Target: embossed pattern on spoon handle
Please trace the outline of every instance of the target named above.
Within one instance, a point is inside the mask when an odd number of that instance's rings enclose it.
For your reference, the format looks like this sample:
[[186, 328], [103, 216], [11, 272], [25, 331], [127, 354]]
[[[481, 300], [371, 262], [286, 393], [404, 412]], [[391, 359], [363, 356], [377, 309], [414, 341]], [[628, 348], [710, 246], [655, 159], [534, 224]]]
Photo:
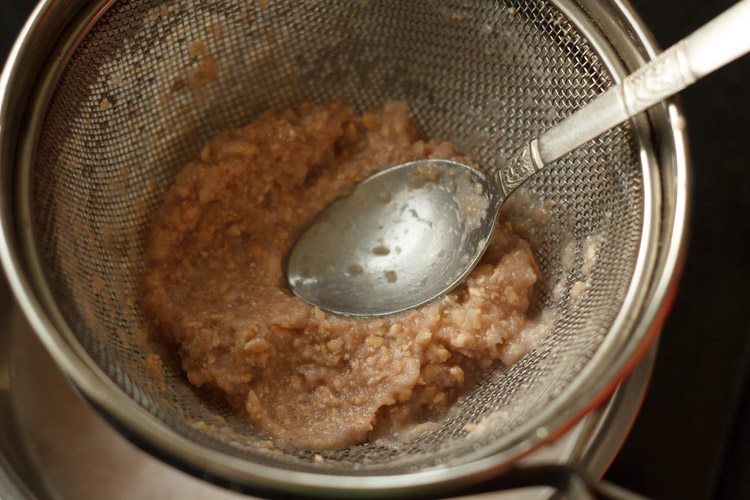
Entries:
[[592, 139], [685, 88], [704, 76], [736, 59], [750, 51], [750, 0], [742, 0], [626, 77], [621, 83], [607, 90], [578, 111], [551, 128], [529, 143], [496, 171], [496, 179], [503, 196], [508, 195], [535, 172]]

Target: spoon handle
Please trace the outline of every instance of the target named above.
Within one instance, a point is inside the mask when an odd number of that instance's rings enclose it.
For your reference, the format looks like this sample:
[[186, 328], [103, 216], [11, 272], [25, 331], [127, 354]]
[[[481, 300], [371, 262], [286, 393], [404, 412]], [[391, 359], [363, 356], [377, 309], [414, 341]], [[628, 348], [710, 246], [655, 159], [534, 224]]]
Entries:
[[742, 0], [626, 77], [620, 84], [610, 88], [581, 109], [543, 133], [529, 144], [497, 172], [499, 185], [506, 196], [537, 170], [577, 148], [590, 140], [685, 88], [699, 79], [750, 51], [750, 0]]

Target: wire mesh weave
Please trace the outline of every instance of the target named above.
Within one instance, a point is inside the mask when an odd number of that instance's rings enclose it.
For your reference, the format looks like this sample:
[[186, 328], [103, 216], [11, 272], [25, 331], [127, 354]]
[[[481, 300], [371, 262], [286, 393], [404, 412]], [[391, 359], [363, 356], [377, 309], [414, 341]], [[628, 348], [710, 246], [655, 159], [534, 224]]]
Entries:
[[[175, 358], [166, 357], [166, 376], [163, 382], [143, 368], [150, 349], [138, 305], [143, 243], [150, 217], [176, 172], [219, 130], [241, 126], [269, 107], [285, 108], [306, 100], [322, 103], [342, 99], [365, 111], [393, 98], [406, 100], [424, 136], [448, 140], [486, 166], [505, 158], [541, 130], [568, 115], [612, 84], [609, 74], [584, 37], [552, 4], [537, 0], [483, 2], [383, 1], [279, 2], [120, 0], [90, 29], [67, 66], [44, 118], [33, 178], [33, 228], [45, 275], [63, 315], [90, 356], [132, 398], [176, 431], [205, 446], [246, 459], [293, 470], [355, 474], [404, 473], [447, 462], [502, 439], [555, 398], [581, 370], [600, 345], [621, 306], [638, 254], [643, 205], [641, 169], [631, 131], [626, 127], [617, 128], [560, 161], [530, 183], [529, 191], [549, 202], [554, 224], [538, 229], [534, 237], [543, 279], [537, 290], [536, 311], [555, 310], [555, 329], [537, 348], [512, 367], [495, 369], [442, 420], [439, 428], [403, 444], [372, 443], [323, 454], [325, 462], [313, 461], [313, 452], [285, 452], [257, 446], [261, 437], [218, 399], [198, 393], [186, 383]], [[570, 286], [584, 276], [586, 243], [593, 235], [600, 242], [587, 293], [581, 301], [571, 296]], [[486, 432], [467, 433], [466, 425], [497, 414]], [[566, 244], [572, 251], [572, 263], [563, 263]]]

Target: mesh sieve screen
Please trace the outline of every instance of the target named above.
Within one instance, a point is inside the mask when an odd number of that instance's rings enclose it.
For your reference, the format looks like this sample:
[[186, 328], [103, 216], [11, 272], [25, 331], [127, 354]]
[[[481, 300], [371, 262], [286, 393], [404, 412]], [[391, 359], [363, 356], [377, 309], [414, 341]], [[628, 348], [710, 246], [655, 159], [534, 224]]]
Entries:
[[[90, 356], [124, 391], [155, 416], [194, 441], [235, 456], [288, 469], [355, 474], [410, 472], [445, 462], [499, 440], [525, 422], [570, 383], [596, 351], [620, 309], [635, 266], [642, 228], [643, 194], [641, 167], [631, 129], [619, 127], [556, 163], [529, 184], [531, 195], [546, 200], [554, 223], [535, 229], [533, 239], [543, 278], [537, 292], [536, 312], [554, 311], [554, 331], [531, 353], [509, 369], [496, 369], [443, 420], [439, 428], [405, 444], [366, 444], [343, 451], [324, 453], [325, 462], [314, 462], [312, 452], [282, 452], [257, 446], [258, 436], [218, 399], [199, 394], [185, 382], [175, 358], [166, 356], [166, 376], [162, 382], [143, 369], [150, 349], [138, 305], [143, 243], [150, 217], [176, 172], [219, 130], [241, 126], [269, 107], [286, 108], [307, 99], [318, 103], [344, 99], [363, 111], [391, 99], [406, 99], [424, 136], [448, 140], [486, 166], [508, 156], [541, 130], [573, 112], [612, 84], [611, 77], [590, 44], [558, 10], [544, 1], [452, 2], [273, 2], [120, 0], [94, 25], [75, 52], [56, 89], [43, 123], [33, 175], [33, 228], [45, 276], [64, 317]], [[571, 296], [570, 287], [590, 271], [589, 289], [582, 299]], [[467, 433], [465, 425], [495, 414], [485, 432]], [[589, 271], [586, 254], [593, 240], [597, 243], [597, 260]]]

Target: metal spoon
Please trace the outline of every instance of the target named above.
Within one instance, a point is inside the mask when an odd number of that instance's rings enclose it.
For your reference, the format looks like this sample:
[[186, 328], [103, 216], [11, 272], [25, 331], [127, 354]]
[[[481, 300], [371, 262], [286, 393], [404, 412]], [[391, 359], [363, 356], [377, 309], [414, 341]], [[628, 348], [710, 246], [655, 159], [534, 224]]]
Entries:
[[630, 75], [620, 84], [609, 89], [577, 112], [537, 137], [504, 164], [491, 167], [484, 173], [453, 161], [425, 160], [399, 165], [377, 173], [356, 186], [351, 194], [334, 202], [319, 215], [295, 243], [287, 262], [287, 278], [292, 292], [324, 310], [347, 316], [382, 316], [407, 310], [429, 302], [454, 288], [471, 272], [481, 258], [492, 235], [500, 208], [507, 197], [537, 171], [588, 141], [690, 85], [700, 78], [750, 51], [750, 0], [743, 0]]

